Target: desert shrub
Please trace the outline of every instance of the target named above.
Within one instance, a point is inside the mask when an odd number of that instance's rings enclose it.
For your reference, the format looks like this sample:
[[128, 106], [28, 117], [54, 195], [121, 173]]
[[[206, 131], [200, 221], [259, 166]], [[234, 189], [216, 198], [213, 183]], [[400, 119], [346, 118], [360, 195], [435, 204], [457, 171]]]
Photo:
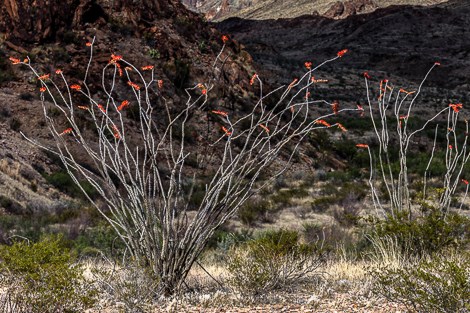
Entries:
[[83, 271], [81, 267], [73, 264], [73, 258], [69, 250], [64, 247], [61, 237], [44, 237], [41, 241], [32, 244], [23, 241], [17, 242], [10, 246], [0, 246], [0, 256], [3, 261], [0, 265], [3, 283], [7, 288], [8, 301], [3, 303], [15, 312], [82, 312], [93, 304], [95, 300], [95, 290], [84, 281], [82, 275]]
[[406, 213], [397, 214], [395, 218], [391, 216], [384, 220], [376, 221], [372, 229], [372, 236], [377, 236], [381, 237], [388, 236], [397, 238], [399, 245], [403, 251], [408, 250], [412, 255], [420, 256], [440, 251], [445, 248], [450, 247], [462, 247], [466, 245], [470, 242], [470, 219], [466, 217], [453, 212], [448, 213], [445, 217], [440, 211], [432, 210], [422, 217], [413, 219], [409, 219]]
[[[65, 171], [60, 171], [50, 174], [43, 174], [46, 181], [63, 192], [64, 192], [74, 197], [84, 197], [84, 195], [80, 189], [75, 183], [68, 173]], [[98, 194], [96, 190], [92, 186], [89, 182], [83, 180], [80, 184], [87, 194], [91, 196], [92, 199], [96, 198]]]
[[376, 293], [385, 297], [391, 301], [403, 303], [410, 310], [414, 312], [438, 312], [447, 313], [469, 312], [470, 308], [470, 257], [468, 253], [460, 258], [456, 257], [447, 258], [440, 256], [434, 258], [430, 260], [423, 260], [418, 263], [395, 269], [381, 269], [373, 273], [377, 278], [377, 282], [374, 289]]
[[252, 201], [248, 201], [238, 210], [238, 216], [244, 225], [253, 225], [260, 220], [265, 222], [269, 220], [267, 216], [272, 208], [272, 206], [270, 202], [266, 200], [259, 199], [255, 199]]
[[250, 294], [258, 294], [283, 287], [291, 285], [305, 278], [306, 275], [316, 270], [321, 263], [323, 256], [321, 252], [317, 250], [315, 245], [301, 244], [299, 234], [294, 231], [280, 230], [278, 231], [268, 231], [257, 238], [240, 245], [230, 251], [228, 259], [228, 270], [231, 276], [229, 280], [231, 285], [236, 289], [243, 293]]
[[302, 225], [302, 236], [307, 243], [314, 243], [321, 248], [323, 253], [328, 253], [333, 252], [341, 248], [347, 251], [353, 251], [355, 252], [362, 247], [357, 246], [360, 244], [359, 235], [354, 232], [348, 231], [343, 228], [339, 225], [335, 223], [335, 224], [320, 225], [312, 222], [307, 222]]

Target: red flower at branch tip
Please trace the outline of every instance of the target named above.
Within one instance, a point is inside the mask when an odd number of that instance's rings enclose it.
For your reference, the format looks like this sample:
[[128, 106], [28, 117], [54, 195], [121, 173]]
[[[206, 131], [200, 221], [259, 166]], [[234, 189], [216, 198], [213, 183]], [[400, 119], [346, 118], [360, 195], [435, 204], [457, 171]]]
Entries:
[[146, 65], [148, 66], [143, 66], [141, 69], [144, 71], [151, 70], [155, 67], [152, 65]]
[[452, 147], [454, 146], [450, 145], [447, 147], [451, 150], [454, 148]]
[[98, 109], [103, 113], [106, 113], [106, 111], [104, 107], [100, 104], [97, 104]]
[[400, 116], [399, 119], [402, 120], [409, 118], [408, 117], [408, 115], [402, 115], [404, 116]]
[[310, 70], [311, 70], [312, 62], [305, 62], [305, 64], [304, 64], [307, 69]]
[[23, 61], [24, 63], [28, 63], [29, 61], [26, 57]]
[[253, 85], [255, 81], [255, 80], [258, 76], [255, 72], [255, 75], [254, 73], [250, 80], [250, 85]]
[[13, 63], [11, 64], [17, 65], [15, 64], [19, 64], [22, 62], [18, 59], [13, 57], [10, 57], [9, 60]]
[[343, 132], [347, 132], [347, 130], [341, 123], [337, 123], [338, 128], [340, 128]]
[[442, 64], [440, 62], [436, 62], [434, 63], [436, 66], [440, 66]]
[[469, 183], [468, 180], [462, 179], [462, 182], [466, 185], [470, 184]]
[[38, 90], [42, 93], [46, 91], [46, 87], [42, 87]]
[[161, 89], [163, 86], [163, 80], [158, 80], [157, 83], [158, 88]]
[[77, 106], [78, 108], [83, 110], [87, 110], [90, 109], [86, 106]]
[[230, 136], [232, 133], [227, 130], [229, 129], [225, 128], [227, 127], [221, 126], [222, 131], [224, 131], [225, 135]]
[[228, 42], [229, 38], [227, 35], [223, 35], [221, 38], [223, 43], [226, 44], [224, 43]]
[[297, 83], [298, 79], [296, 78], [294, 78], [294, 79], [290, 84], [288, 87], [289, 88], [291, 88]]
[[46, 80], [50, 78], [50, 74], [44, 74], [46, 75], [39, 76], [38, 79], [42, 81]]
[[86, 46], [89, 47], [93, 46], [92, 45], [92, 43], [90, 42], [86, 42]]
[[136, 90], [140, 90], [140, 86], [139, 86], [136, 84], [130, 81], [128, 81], [127, 84], [132, 87]]
[[330, 124], [324, 120], [322, 119], [314, 121], [314, 124], [319, 124], [327, 127], [331, 127], [331, 124]]
[[111, 54], [111, 63], [114, 63], [122, 59], [122, 56], [120, 55]]
[[368, 72], [364, 72], [363, 75], [366, 79], [371, 79], [371, 78]]
[[370, 147], [366, 144], [356, 144], [356, 147], [361, 148], [367, 148]]
[[116, 139], [120, 139], [121, 137], [119, 133], [119, 131], [116, 125], [113, 125], [112, 130], [113, 128], [113, 134]]
[[63, 73], [64, 72], [60, 69], [58, 69], [54, 72], [58, 75], [59, 75]]
[[341, 58], [342, 57], [348, 52], [348, 49], [344, 49], [340, 51], [337, 53], [337, 56]]
[[337, 114], [339, 110], [339, 103], [336, 101], [331, 104], [332, 108], [334, 114]]
[[215, 114], [223, 116], [223, 117], [227, 117], [228, 115], [228, 113], [223, 111], [215, 110], [210, 111]]
[[203, 95], [206, 95], [207, 93], [207, 89], [202, 89], [202, 91], [201, 91]]
[[259, 126], [269, 134], [270, 131], [268, 127], [262, 124], [259, 124]]
[[72, 128], [68, 128], [66, 129], [58, 135], [60, 135], [60, 136], [71, 133], [73, 130]]
[[120, 111], [129, 105], [129, 101], [127, 100], [126, 100], [122, 101], [122, 102], [117, 109], [119, 111]]
[[77, 84], [74, 84], [69, 87], [73, 90], [79, 91], [81, 90], [81, 86]]
[[450, 106], [454, 111], [454, 112], [458, 113], [460, 109], [464, 108], [463, 107], [463, 104], [462, 103], [459, 103], [455, 104], [449, 104], [449, 108]]

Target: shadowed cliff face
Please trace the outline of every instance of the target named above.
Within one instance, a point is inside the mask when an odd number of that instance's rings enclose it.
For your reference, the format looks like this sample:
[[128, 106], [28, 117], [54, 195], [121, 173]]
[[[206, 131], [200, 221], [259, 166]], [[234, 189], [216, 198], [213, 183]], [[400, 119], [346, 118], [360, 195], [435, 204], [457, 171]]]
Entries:
[[330, 78], [337, 77], [336, 82], [342, 85], [361, 84], [361, 88], [349, 90], [345, 97], [353, 98], [365, 94], [361, 74], [368, 69], [375, 73], [375, 79], [392, 78], [405, 78], [415, 85], [423, 78], [427, 71], [437, 60], [443, 64], [432, 73], [426, 85], [435, 88], [428, 90], [429, 101], [436, 102], [454, 99], [462, 101], [470, 99], [470, 27], [470, 3], [466, 1], [454, 1], [437, 7], [422, 7], [400, 6], [381, 9], [369, 14], [357, 15], [339, 21], [319, 16], [304, 16], [292, 19], [256, 21], [234, 18], [222, 22], [216, 25], [222, 31], [230, 34], [244, 45], [259, 66], [258, 70], [267, 69], [263, 74], [268, 79], [287, 82], [304, 71], [303, 65], [307, 60], [316, 64], [335, 55], [337, 51], [347, 48], [350, 53], [330, 67]]

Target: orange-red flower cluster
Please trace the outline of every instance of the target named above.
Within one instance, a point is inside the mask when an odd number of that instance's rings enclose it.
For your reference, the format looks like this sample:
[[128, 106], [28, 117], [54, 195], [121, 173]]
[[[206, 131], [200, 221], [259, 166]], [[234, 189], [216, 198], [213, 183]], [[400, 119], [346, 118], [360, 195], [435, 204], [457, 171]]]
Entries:
[[263, 124], [259, 124], [259, 125], [265, 132], [269, 134], [270, 131], [268, 127]]
[[348, 51], [348, 49], [344, 49], [342, 50], [337, 53], [338, 58], [339, 57], [341, 57], [345, 55]]
[[106, 111], [104, 107], [100, 104], [97, 104], [98, 109], [103, 113], [106, 113]]
[[129, 105], [129, 101], [127, 100], [125, 100], [118, 106], [117, 110], [120, 111], [122, 110]]
[[111, 58], [110, 63], [115, 63], [123, 58], [121, 57], [123, 56], [119, 55], [111, 54]]
[[86, 106], [77, 106], [79, 109], [83, 110], [87, 110], [90, 109]]
[[222, 126], [221, 127], [222, 131], [224, 131], [225, 135], [230, 136], [232, 133], [229, 131], [228, 130], [226, 127]]
[[141, 69], [144, 71], [151, 70], [155, 67], [152, 65], [146, 65], [148, 66], [143, 66]]
[[442, 64], [439, 62], [435, 62], [435, 63], [436, 66], [440, 66]]
[[18, 59], [13, 57], [10, 57], [9, 59], [12, 63], [13, 64], [15, 65], [20, 63], [22, 62]]
[[313, 123], [315, 124], [319, 124], [327, 127], [331, 127], [331, 124], [330, 124], [324, 120], [322, 118], [321, 120], [317, 120]]
[[79, 91], [81, 90], [81, 86], [77, 84], [74, 84], [69, 87], [73, 90]]
[[132, 87], [136, 90], [140, 90], [140, 86], [139, 86], [136, 84], [130, 81], [128, 81], [127, 84]]
[[212, 110], [211, 112], [215, 114], [220, 115], [224, 117], [227, 117], [228, 115], [228, 113], [223, 111], [217, 110]]
[[90, 42], [86, 42], [86, 46], [89, 47], [93, 46], [92, 45], [92, 43]]
[[158, 88], [161, 89], [163, 86], [163, 80], [158, 80], [157, 83]]
[[44, 74], [46, 75], [39, 76], [38, 79], [42, 81], [46, 80], [50, 78], [50, 74]]
[[120, 136], [119, 131], [116, 125], [113, 125], [113, 134], [116, 139], [120, 139]]
[[367, 71], [363, 73], [364, 77], [367, 79], [371, 79], [371, 77]]
[[46, 91], [46, 87], [42, 87], [38, 90], [42, 93]]
[[312, 62], [305, 62], [305, 64], [304, 64], [307, 69], [310, 70], [311, 70]]
[[331, 104], [332, 108], [334, 114], [337, 114], [339, 110], [339, 103], [336, 101]]
[[402, 88], [398, 91], [401, 92], [406, 93], [408, 95], [414, 94], [415, 92], [416, 91], [410, 92], [405, 90], [405, 89]]
[[66, 129], [58, 135], [60, 135], [60, 136], [71, 133], [73, 130], [72, 128], [68, 128]]
[[58, 75], [59, 75], [63, 73], [64, 72], [60, 69], [58, 69], [54, 72]]
[[347, 132], [347, 130], [341, 123], [337, 123], [338, 128], [340, 128], [343, 132]]
[[250, 85], [253, 85], [255, 81], [255, 78], [256, 80], [258, 76], [255, 72], [255, 75], [254, 73], [250, 80]]
[[463, 104], [462, 103], [459, 103], [455, 104], [449, 104], [449, 108], [450, 106], [454, 111], [454, 112], [458, 113], [460, 109], [464, 108], [463, 107]]
[[296, 78], [294, 78], [294, 79], [290, 84], [288, 87], [289, 88], [291, 88], [297, 83], [298, 79]]
[[228, 42], [229, 38], [227, 35], [223, 35], [221, 38], [223, 43], [226, 44], [224, 43]]
[[452, 147], [454, 146], [450, 145], [447, 147], [451, 150], [454, 148]]
[[462, 179], [462, 182], [466, 185], [470, 184], [469, 183], [469, 181], [464, 179]]
[[366, 144], [356, 144], [356, 147], [361, 148], [367, 148], [370, 147]]

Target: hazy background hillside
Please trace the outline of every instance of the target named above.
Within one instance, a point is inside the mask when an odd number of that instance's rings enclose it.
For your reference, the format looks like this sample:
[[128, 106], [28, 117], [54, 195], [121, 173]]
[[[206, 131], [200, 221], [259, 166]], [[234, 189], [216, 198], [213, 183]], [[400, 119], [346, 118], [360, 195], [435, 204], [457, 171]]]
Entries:
[[344, 0], [340, 1], [330, 0], [181, 0], [187, 7], [196, 12], [202, 13], [210, 20], [219, 21], [231, 17], [240, 17], [240, 18], [261, 20], [283, 18], [292, 18], [304, 15], [320, 15], [332, 18], [344, 18], [351, 15], [371, 12], [376, 9], [396, 5], [406, 5], [427, 6], [445, 2], [448, 0]]

